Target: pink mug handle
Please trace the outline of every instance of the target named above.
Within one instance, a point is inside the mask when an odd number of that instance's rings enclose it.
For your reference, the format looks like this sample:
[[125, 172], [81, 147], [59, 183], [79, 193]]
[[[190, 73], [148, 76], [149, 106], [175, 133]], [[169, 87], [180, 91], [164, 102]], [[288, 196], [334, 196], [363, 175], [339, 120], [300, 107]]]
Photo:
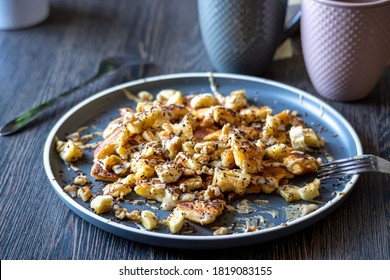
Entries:
[[299, 31], [300, 27], [301, 12], [299, 8], [294, 15], [285, 25], [280, 43], [282, 43], [288, 38], [295, 34], [295, 33]]

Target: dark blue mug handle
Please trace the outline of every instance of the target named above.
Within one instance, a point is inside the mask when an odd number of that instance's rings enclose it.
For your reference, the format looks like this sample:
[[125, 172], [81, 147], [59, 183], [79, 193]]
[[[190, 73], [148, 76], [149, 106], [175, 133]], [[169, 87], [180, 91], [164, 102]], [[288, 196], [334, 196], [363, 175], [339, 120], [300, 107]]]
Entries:
[[299, 7], [297, 11], [294, 15], [285, 25], [282, 35], [280, 43], [281, 44], [288, 38], [292, 36], [299, 31], [300, 27], [301, 12]]

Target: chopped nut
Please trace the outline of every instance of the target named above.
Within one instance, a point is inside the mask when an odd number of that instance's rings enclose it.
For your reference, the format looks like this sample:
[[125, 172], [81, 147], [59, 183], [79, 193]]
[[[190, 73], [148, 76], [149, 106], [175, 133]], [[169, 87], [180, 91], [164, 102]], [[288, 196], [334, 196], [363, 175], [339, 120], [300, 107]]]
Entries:
[[87, 184], [88, 182], [89, 184], [89, 180], [87, 176], [83, 175], [75, 177], [74, 182], [76, 184], [83, 186]]
[[228, 233], [228, 229], [225, 227], [220, 227], [214, 231], [213, 234], [214, 236], [219, 235], [226, 235]]
[[64, 143], [61, 141], [57, 142], [57, 150], [59, 153], [61, 158], [67, 162], [72, 162], [76, 161], [83, 156], [83, 152], [72, 140], [68, 140], [68, 141]]
[[236, 111], [241, 109], [247, 107], [247, 103], [246, 94], [245, 90], [237, 90], [232, 92], [231, 93], [231, 94], [225, 98], [224, 106], [229, 109], [231, 109]]
[[207, 201], [213, 200], [219, 198], [223, 198], [223, 196], [219, 188], [218, 187], [214, 187], [210, 185], [207, 188], [207, 189], [204, 194], [204, 200]]
[[77, 192], [78, 188], [74, 185], [68, 185], [63, 188], [63, 189], [69, 196], [73, 197], [73, 198], [77, 196]]
[[141, 100], [146, 101], [153, 101], [153, 96], [150, 92], [146, 91], [140, 91], [138, 94], [138, 96]]
[[113, 166], [118, 165], [122, 162], [122, 159], [119, 157], [115, 155], [111, 155], [102, 160], [103, 164], [105, 170], [108, 171], [112, 170]]
[[133, 210], [133, 211], [129, 213], [127, 211], [126, 216], [126, 218], [134, 222], [141, 222], [141, 212], [138, 210]]
[[218, 100], [211, 94], [200, 94], [195, 96], [191, 99], [190, 106], [195, 109], [207, 107], [211, 107], [211, 106], [219, 104]]
[[77, 197], [81, 198], [84, 202], [88, 201], [92, 196], [92, 193], [90, 188], [88, 187], [84, 187], [80, 189], [77, 192]]
[[116, 209], [115, 210], [115, 215], [118, 219], [122, 220], [127, 217], [127, 212], [129, 211], [125, 208], [119, 207]]

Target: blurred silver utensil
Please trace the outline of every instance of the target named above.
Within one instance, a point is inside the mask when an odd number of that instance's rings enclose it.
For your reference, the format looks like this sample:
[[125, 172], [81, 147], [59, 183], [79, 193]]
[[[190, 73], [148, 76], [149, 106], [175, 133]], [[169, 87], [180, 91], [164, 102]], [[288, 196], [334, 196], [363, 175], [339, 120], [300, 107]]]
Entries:
[[2, 127], [0, 131], [1, 136], [9, 135], [19, 130], [24, 127], [29, 123], [36, 118], [43, 112], [50, 107], [65, 97], [73, 93], [77, 90], [86, 85], [109, 73], [113, 73], [118, 70], [127, 67], [131, 67], [132, 72], [142, 67], [147, 67], [153, 65], [150, 62], [142, 60], [130, 60], [124, 56], [116, 56], [114, 57], [110, 57], [105, 59], [100, 62], [98, 69], [95, 75], [81, 84], [70, 89], [62, 93], [58, 96], [46, 102], [41, 104], [34, 108], [28, 110], [23, 113], [19, 116]]
[[317, 173], [318, 179], [323, 180], [342, 177], [346, 175], [352, 175], [364, 173], [369, 172], [377, 172], [390, 174], [390, 162], [384, 159], [374, 155], [362, 155], [358, 156], [355, 156], [348, 158], [332, 161], [321, 165]]

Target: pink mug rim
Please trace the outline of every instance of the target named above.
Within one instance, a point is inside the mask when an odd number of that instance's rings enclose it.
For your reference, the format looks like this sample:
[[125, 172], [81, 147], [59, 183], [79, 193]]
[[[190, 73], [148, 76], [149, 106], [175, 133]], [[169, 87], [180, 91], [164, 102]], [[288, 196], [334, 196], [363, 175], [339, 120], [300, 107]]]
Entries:
[[356, 3], [346, 2], [342, 0], [338, 1], [324, 0], [313, 0], [322, 4], [323, 4], [336, 7], [353, 8], [367, 8], [380, 6], [384, 5], [388, 5], [390, 4], [390, 0], [378, 0], [374, 2], [367, 0], [367, 2], [361, 3]]

